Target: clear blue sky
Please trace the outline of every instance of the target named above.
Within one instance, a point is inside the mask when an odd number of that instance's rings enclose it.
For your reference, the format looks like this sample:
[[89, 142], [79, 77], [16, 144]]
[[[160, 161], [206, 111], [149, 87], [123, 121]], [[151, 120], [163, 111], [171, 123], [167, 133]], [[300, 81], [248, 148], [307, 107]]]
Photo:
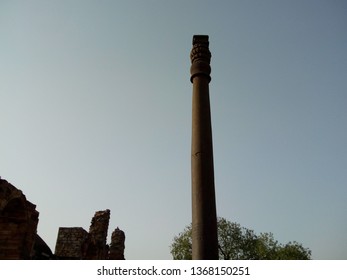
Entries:
[[212, 78], [210, 90], [214, 147], [215, 179], [218, 215], [259, 232], [272, 232], [277, 240], [283, 243], [295, 240], [310, 248], [314, 259], [347, 259], [347, 27], [347, 1], [342, 1], [140, 1], [0, 1], [0, 176], [19, 188], [40, 212], [38, 232], [54, 252], [58, 228], [62, 226], [81, 226], [88, 230], [94, 211], [111, 209], [110, 232], [118, 226], [126, 232], [126, 259], [171, 259], [169, 247], [174, 236], [191, 222], [190, 165], [191, 118], [190, 49], [193, 34], [210, 35]]

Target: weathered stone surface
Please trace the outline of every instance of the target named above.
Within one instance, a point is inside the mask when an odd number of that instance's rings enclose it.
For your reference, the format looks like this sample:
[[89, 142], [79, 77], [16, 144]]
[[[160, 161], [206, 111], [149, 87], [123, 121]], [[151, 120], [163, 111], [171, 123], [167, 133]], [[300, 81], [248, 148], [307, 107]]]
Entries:
[[108, 228], [110, 216], [110, 210], [108, 209], [104, 211], [99, 211], [95, 213], [94, 217], [92, 219], [89, 231], [88, 237], [83, 246], [83, 259], [98, 260], [103, 260], [107, 259], [108, 255], [108, 246], [106, 242]]
[[109, 254], [109, 259], [114, 260], [124, 260], [125, 239], [125, 235], [124, 232], [117, 227], [113, 232], [112, 234], [110, 247]]
[[82, 247], [86, 240], [88, 235], [87, 231], [80, 227], [59, 227], [58, 235], [55, 250], [55, 254], [58, 258], [63, 259], [83, 259], [82, 252]]
[[89, 232], [80, 227], [60, 227], [58, 233], [54, 255], [49, 247], [37, 233], [38, 218], [39, 214], [36, 210], [36, 206], [27, 200], [22, 191], [18, 189], [0, 177], [0, 259], [67, 259], [71, 260], [76, 259], [96, 260], [117, 259], [124, 259], [124, 245], [125, 237], [124, 232], [117, 228], [112, 235], [111, 250], [107, 243], [107, 237], [110, 215], [110, 210], [97, 211], [92, 219]]
[[107, 259], [124, 260], [124, 247], [125, 233], [117, 228], [113, 233], [112, 236], [111, 246], [109, 247], [107, 243], [107, 237], [110, 215], [110, 210], [107, 210], [101, 211], [97, 211], [91, 221], [89, 232], [80, 227], [67, 228], [63, 227], [59, 228], [55, 252], [55, 257], [58, 259], [73, 259], [96, 260], [105, 260]]
[[6, 181], [0, 178], [0, 259], [31, 259], [34, 254], [33, 248], [35, 244], [39, 213], [35, 210], [37, 206], [26, 200], [26, 198], [22, 191], [18, 189]]

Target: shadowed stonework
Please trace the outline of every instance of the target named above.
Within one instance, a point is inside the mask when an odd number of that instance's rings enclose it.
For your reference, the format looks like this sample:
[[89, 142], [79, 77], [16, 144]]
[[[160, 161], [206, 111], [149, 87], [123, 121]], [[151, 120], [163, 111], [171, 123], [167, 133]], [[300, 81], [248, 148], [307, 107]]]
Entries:
[[62, 259], [82, 259], [82, 247], [87, 238], [89, 232], [80, 227], [59, 227], [58, 235], [55, 250], [55, 255]]
[[18, 189], [6, 181], [0, 178], [0, 259], [14, 260], [25, 259], [50, 259], [54, 257], [50, 249], [47, 245], [37, 233], [37, 229], [39, 213], [36, 209], [36, 205], [26, 200], [26, 198], [22, 191]]
[[113, 232], [112, 234], [110, 247], [109, 254], [109, 259], [120, 260], [124, 260], [125, 239], [125, 235], [124, 232], [117, 227]]
[[60, 227], [59, 229], [54, 255], [41, 237], [37, 234], [37, 230], [39, 213], [36, 209], [36, 205], [28, 201], [22, 191], [18, 189], [0, 177], [0, 260], [41, 259], [66, 259], [105, 260], [109, 259], [118, 260], [124, 260], [124, 248], [125, 236], [124, 232], [117, 228], [112, 235], [110, 247], [107, 243], [107, 237], [110, 215], [110, 210], [101, 211], [97, 211], [92, 219], [89, 232], [80, 227]]
[[38, 222], [38, 218], [39, 214], [36, 210], [36, 205], [35, 205], [28, 201], [23, 193], [5, 180], [0, 179], [0, 259], [31, 259], [34, 255], [34, 247]]
[[96, 260], [104, 260], [108, 259], [119, 260], [124, 260], [124, 245], [125, 237], [124, 232], [117, 228], [112, 235], [111, 242], [111, 246], [107, 245], [107, 235], [110, 216], [110, 210], [107, 210], [101, 211], [97, 211], [92, 219], [89, 232], [80, 227], [72, 227], [68, 228], [64, 227], [59, 228], [55, 251], [56, 258], [61, 259], [73, 259]]
[[99, 211], [95, 213], [94, 217], [92, 219], [88, 235], [86, 240], [83, 246], [83, 259], [100, 260], [107, 259], [108, 255], [108, 246], [106, 243], [107, 234], [110, 216], [110, 210], [106, 209], [108, 210], [103, 211]]

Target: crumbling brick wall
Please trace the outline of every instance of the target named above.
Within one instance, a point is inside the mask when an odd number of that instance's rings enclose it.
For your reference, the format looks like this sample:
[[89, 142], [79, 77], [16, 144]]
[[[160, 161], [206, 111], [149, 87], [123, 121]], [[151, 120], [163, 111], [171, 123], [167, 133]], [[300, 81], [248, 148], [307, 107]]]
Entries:
[[36, 237], [39, 213], [35, 210], [37, 206], [26, 200], [26, 198], [22, 191], [18, 189], [6, 181], [0, 178], [0, 259], [31, 259], [34, 255], [33, 248]]

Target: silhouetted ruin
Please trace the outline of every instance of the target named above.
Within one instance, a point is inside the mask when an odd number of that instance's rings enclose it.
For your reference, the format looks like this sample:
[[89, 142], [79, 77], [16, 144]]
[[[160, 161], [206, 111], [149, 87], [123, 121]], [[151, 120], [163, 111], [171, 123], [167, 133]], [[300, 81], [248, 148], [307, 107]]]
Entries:
[[124, 258], [124, 253], [125, 245], [124, 247], [125, 241], [125, 236], [124, 232], [117, 227], [113, 232], [111, 238], [111, 242], [109, 252], [109, 259], [118, 260], [123, 260]]
[[27, 201], [25, 196], [22, 192], [6, 181], [0, 178], [0, 259], [32, 259], [34, 256], [34, 244], [35, 244], [39, 213], [36, 210], [36, 205], [32, 204], [31, 202]]
[[[125, 233], [118, 228], [113, 232], [111, 240], [111, 245], [109, 246], [106, 241], [110, 216], [110, 210], [101, 211], [97, 211], [92, 219], [89, 232], [80, 227], [61, 227], [59, 228], [55, 251], [56, 258], [61, 259], [104, 260], [108, 259], [117, 260], [124, 260], [124, 251]], [[122, 235], [122, 238], [117, 237]]]
[[125, 238], [124, 232], [117, 227], [112, 234], [111, 244], [107, 246], [107, 237], [110, 215], [110, 210], [101, 211], [97, 211], [92, 219], [89, 232], [80, 227], [59, 227], [55, 251], [54, 255], [49, 247], [41, 237], [37, 234], [37, 230], [39, 213], [36, 209], [36, 205], [28, 201], [22, 191], [18, 189], [0, 177], [0, 259], [16, 260], [25, 259], [40, 259], [91, 260], [104, 260], [108, 259], [117, 260], [124, 260]]

